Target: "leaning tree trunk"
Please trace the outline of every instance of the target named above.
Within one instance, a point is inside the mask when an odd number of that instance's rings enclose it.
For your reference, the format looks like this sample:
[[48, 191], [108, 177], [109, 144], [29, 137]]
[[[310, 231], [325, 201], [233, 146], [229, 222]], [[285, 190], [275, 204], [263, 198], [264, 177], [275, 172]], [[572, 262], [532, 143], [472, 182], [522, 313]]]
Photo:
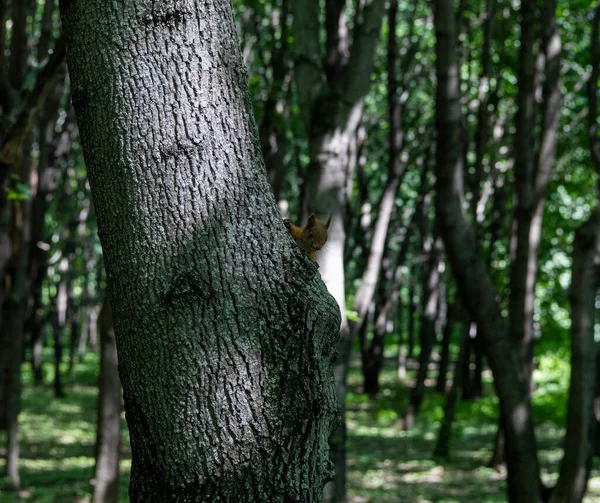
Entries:
[[98, 329], [100, 336], [100, 364], [99, 387], [97, 420], [95, 481], [92, 502], [97, 503], [112, 503], [118, 501], [119, 452], [121, 443], [120, 439], [121, 389], [121, 384], [118, 373], [118, 362], [113, 320], [109, 297], [107, 294], [98, 318]]
[[317, 266], [297, 247], [284, 228], [268, 185], [252, 111], [230, 2], [198, 0], [183, 3], [97, 2], [90, 0], [62, 0], [61, 6], [73, 95], [105, 259], [132, 452], [130, 496], [132, 501], [314, 501], [320, 499], [324, 483], [332, 477], [328, 440], [337, 419], [338, 406], [331, 372], [340, 324], [340, 310], [323, 285]]
[[540, 485], [536, 443], [526, 381], [495, 297], [494, 289], [484, 262], [479, 256], [474, 235], [463, 213], [463, 157], [461, 153], [459, 121], [461, 117], [456, 47], [455, 13], [452, 0], [434, 0], [434, 19], [436, 30], [436, 70], [438, 82], [436, 93], [436, 124], [438, 135], [436, 154], [436, 213], [448, 258], [462, 298], [477, 325], [487, 349], [488, 356], [499, 398], [506, 438], [506, 450], [508, 465], [508, 495], [510, 503], [534, 503], [540, 499]]

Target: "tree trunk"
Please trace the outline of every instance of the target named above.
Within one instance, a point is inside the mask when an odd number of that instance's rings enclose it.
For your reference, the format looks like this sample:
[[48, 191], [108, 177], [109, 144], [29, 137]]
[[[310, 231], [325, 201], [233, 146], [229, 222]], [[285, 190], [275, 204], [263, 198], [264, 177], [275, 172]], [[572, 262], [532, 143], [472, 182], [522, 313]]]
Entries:
[[447, 459], [450, 457], [450, 447], [452, 428], [455, 415], [456, 404], [461, 386], [461, 380], [463, 375], [461, 368], [466, 349], [469, 343], [470, 323], [464, 323], [461, 329], [461, 336], [459, 354], [454, 366], [453, 379], [450, 391], [447, 396], [444, 408], [444, 416], [440, 428], [438, 437], [438, 441], [434, 450], [434, 455]]
[[559, 479], [550, 499], [550, 503], [580, 503], [585, 495], [591, 467], [595, 422], [593, 406], [595, 391], [596, 357], [598, 350], [594, 337], [595, 307], [596, 293], [599, 285], [600, 261], [600, 207], [598, 205], [587, 222], [583, 224], [577, 232], [573, 246], [572, 284], [570, 290], [571, 312], [571, 372], [564, 454], [561, 464]]
[[[340, 311], [321, 281], [318, 267], [297, 247], [284, 228], [266, 177], [230, 3], [202, 0], [171, 4], [147, 4], [129, 0], [118, 3], [62, 0], [61, 6], [75, 106], [97, 217], [111, 297], [121, 378], [132, 451], [130, 497], [132, 501], [315, 501], [320, 499], [324, 482], [332, 477], [328, 439], [339, 413], [331, 370], [340, 327]], [[106, 39], [120, 50], [107, 50]]]
[[436, 71], [437, 75], [436, 108], [437, 144], [436, 153], [436, 211], [447, 255], [464, 302], [477, 324], [485, 343], [499, 398], [507, 441], [506, 446], [508, 465], [508, 495], [510, 503], [534, 503], [540, 499], [539, 467], [537, 457], [537, 449], [525, 377], [522, 373], [496, 299], [494, 289], [484, 262], [479, 256], [474, 236], [463, 212], [463, 157], [461, 152], [459, 122], [461, 117], [456, 48], [455, 12], [451, 0], [434, 0], [434, 21], [436, 29]]
[[408, 335], [407, 346], [408, 344], [407, 355], [408, 359], [412, 359], [414, 355], [415, 324], [416, 308], [415, 298], [417, 278], [416, 279], [417, 270], [415, 266], [411, 266], [409, 273], [409, 291], [408, 314]]
[[107, 295], [98, 319], [101, 346], [96, 443], [96, 459], [94, 493], [92, 499], [93, 503], [113, 503], [118, 501], [119, 454], [120, 444], [121, 384], [118, 373], [117, 349], [115, 339], [113, 322], [109, 296]]
[[420, 350], [417, 375], [415, 384], [411, 392], [409, 404], [404, 423], [406, 428], [410, 429], [413, 425], [425, 395], [425, 387], [431, 355], [436, 339], [436, 322], [438, 315], [438, 302], [440, 286], [440, 276], [439, 267], [442, 254], [441, 239], [434, 236], [426, 249], [426, 253], [422, 283], [422, 308], [419, 338], [420, 342]]
[[[439, 369], [436, 387], [436, 391], [440, 393], [446, 393], [446, 384], [450, 355], [450, 345], [455, 324], [456, 300], [448, 307], [448, 314], [446, 324], [444, 327], [441, 345], [441, 349]], [[460, 357], [456, 363], [460, 364]]]

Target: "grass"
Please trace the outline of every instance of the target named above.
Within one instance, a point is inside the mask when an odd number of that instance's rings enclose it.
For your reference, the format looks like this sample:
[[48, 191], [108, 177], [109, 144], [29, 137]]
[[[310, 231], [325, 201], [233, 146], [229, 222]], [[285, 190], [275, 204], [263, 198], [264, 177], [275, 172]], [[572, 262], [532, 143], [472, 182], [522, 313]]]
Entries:
[[[429, 390], [414, 428], [405, 433], [397, 425], [407, 403], [411, 384], [410, 379], [398, 382], [393, 365], [393, 348], [391, 346], [386, 368], [382, 376], [382, 390], [377, 399], [372, 400], [360, 393], [361, 377], [358, 361], [354, 362], [349, 377], [348, 413], [348, 476], [350, 503], [492, 503], [505, 501], [505, 474], [484, 467], [490, 456], [496, 427], [497, 401], [491, 390], [487, 397], [476, 402], [459, 402], [453, 436], [451, 461], [435, 459], [432, 455], [443, 410], [443, 397]], [[52, 386], [34, 387], [29, 369], [24, 365], [21, 423], [21, 474], [24, 490], [19, 494], [10, 494], [0, 489], [0, 502], [76, 503], [90, 501], [92, 489], [98, 358], [90, 353], [75, 368], [73, 375], [65, 382], [66, 398], [54, 399]], [[565, 416], [568, 361], [565, 354], [555, 353], [540, 359], [534, 405], [543, 481], [549, 485], [555, 482], [562, 453], [561, 446]], [[131, 461], [126, 425], [123, 419], [122, 477], [120, 483], [120, 501], [128, 501], [127, 494]], [[600, 501], [600, 473], [596, 461], [585, 503]], [[4, 454], [4, 437], [0, 435], [0, 454]], [[48, 364], [48, 383], [53, 378]], [[4, 459], [0, 463], [0, 474], [4, 471]], [[0, 487], [4, 487], [6, 480], [0, 478]]]

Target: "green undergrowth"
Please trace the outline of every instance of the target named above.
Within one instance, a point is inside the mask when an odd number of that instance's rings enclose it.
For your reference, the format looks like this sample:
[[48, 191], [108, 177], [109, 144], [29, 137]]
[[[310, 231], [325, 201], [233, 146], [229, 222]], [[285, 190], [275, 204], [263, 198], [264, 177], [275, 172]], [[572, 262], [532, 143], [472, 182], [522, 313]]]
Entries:
[[[497, 420], [497, 400], [494, 396], [490, 376], [486, 376], [487, 397], [471, 402], [459, 402], [452, 436], [450, 460], [435, 459], [432, 454], [443, 413], [444, 398], [433, 391], [435, 370], [431, 372], [432, 381], [414, 427], [407, 432], [402, 429], [402, 419], [408, 400], [413, 373], [410, 369], [405, 379], [397, 379], [394, 363], [394, 346], [387, 355], [380, 394], [373, 399], [361, 393], [361, 376], [358, 359], [354, 359], [349, 378], [349, 391], [347, 403], [349, 502], [354, 503], [462, 503], [505, 502], [505, 474], [485, 467], [491, 455]], [[51, 384], [34, 388], [28, 365], [22, 370], [24, 380], [21, 421], [21, 474], [24, 490], [19, 494], [0, 493], [0, 502], [76, 503], [89, 501], [92, 489], [98, 357], [91, 353], [75, 366], [73, 375], [65, 379], [66, 397], [55, 400]], [[534, 400], [534, 414], [544, 482], [549, 485], [555, 482], [560, 461], [569, 372], [568, 353], [554, 352], [539, 358], [535, 376], [537, 384]], [[123, 419], [123, 453], [120, 501], [126, 501], [131, 461], [126, 426]], [[596, 461], [585, 503], [600, 501], [600, 472]], [[52, 367], [48, 363], [46, 381], [52, 382]], [[4, 437], [0, 436], [0, 453], [4, 454]], [[4, 459], [0, 463], [0, 472], [4, 472]], [[0, 478], [0, 487], [4, 487], [6, 480]]]

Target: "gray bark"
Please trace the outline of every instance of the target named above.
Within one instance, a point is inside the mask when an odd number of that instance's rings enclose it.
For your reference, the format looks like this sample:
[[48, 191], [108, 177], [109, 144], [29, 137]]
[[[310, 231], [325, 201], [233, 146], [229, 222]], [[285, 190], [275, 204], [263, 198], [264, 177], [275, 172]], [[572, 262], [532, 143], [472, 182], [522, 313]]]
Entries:
[[341, 321], [339, 309], [324, 287], [317, 268], [295, 244], [283, 226], [266, 178], [230, 3], [209, 0], [148, 4], [130, 0], [116, 3], [87, 0], [63, 0], [61, 6], [76, 111], [102, 243], [113, 312], [121, 378], [132, 449], [131, 501], [317, 501], [330, 472], [328, 439], [339, 415], [331, 369]]
[[479, 256], [473, 232], [468, 224], [463, 211], [463, 158], [460, 148], [460, 132], [459, 123], [461, 118], [456, 43], [455, 14], [451, 0], [435, 0], [434, 5], [434, 19], [436, 30], [436, 70], [438, 82], [436, 94], [436, 123], [438, 134], [436, 172], [436, 213], [448, 258], [465, 304], [477, 325], [486, 346], [496, 388], [498, 393], [507, 439], [506, 449], [508, 464], [508, 494], [510, 503], [533, 503], [540, 500], [539, 472], [536, 443], [527, 388], [505, 324], [496, 301], [494, 289], [484, 262]]

